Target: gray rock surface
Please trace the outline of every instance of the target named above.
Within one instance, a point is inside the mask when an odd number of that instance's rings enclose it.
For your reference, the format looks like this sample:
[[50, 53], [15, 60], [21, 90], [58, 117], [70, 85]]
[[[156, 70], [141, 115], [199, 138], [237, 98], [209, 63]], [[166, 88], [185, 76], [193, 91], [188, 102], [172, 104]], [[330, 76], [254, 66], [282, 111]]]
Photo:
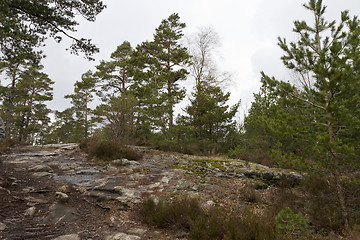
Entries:
[[80, 240], [80, 237], [76, 234], [70, 234], [68, 235], [63, 235], [53, 239], [51, 240]]
[[4, 231], [7, 227], [4, 223], [0, 222], [0, 231]]
[[[301, 174], [296, 172], [274, 169], [264, 166], [239, 160], [221, 159], [209, 159], [205, 157], [198, 157], [183, 155], [176, 156], [169, 154], [150, 154], [140, 161], [131, 161], [127, 159], [116, 159], [105, 165], [98, 165], [85, 159], [80, 160], [76, 158], [83, 155], [75, 155], [77, 144], [71, 144], [67, 145], [60, 144], [47, 146], [46, 150], [20, 153], [9, 155], [5, 160], [7, 164], [14, 164], [19, 171], [30, 171], [30, 175], [36, 177], [35, 181], [54, 181], [59, 185], [46, 196], [36, 193], [40, 189], [22, 187], [21, 192], [28, 195], [21, 198], [26, 202], [28, 208], [24, 214], [29, 218], [36, 217], [41, 206], [48, 204], [45, 208], [45, 218], [36, 221], [43, 223], [51, 223], [58, 226], [76, 222], [79, 218], [76, 207], [68, 207], [69, 199], [73, 199], [74, 188], [80, 196], [81, 201], [97, 208], [102, 208], [107, 211], [113, 206], [119, 205], [119, 209], [130, 209], [140, 203], [150, 195], [157, 203], [163, 195], [186, 194], [199, 196], [205, 200], [203, 206], [208, 209], [216, 203], [210, 198], [214, 192], [221, 191], [222, 185], [212, 180], [216, 177], [221, 177], [223, 182], [227, 181], [225, 178], [243, 181], [259, 182], [257, 186], [259, 190], [267, 188], [270, 184], [275, 184], [280, 181], [285, 181], [293, 185], [298, 184], [302, 178]], [[150, 235], [154, 236], [154, 231], [141, 228], [134, 228], [135, 224], [123, 224], [123, 218], [118, 222], [115, 218], [112, 224], [116, 227], [111, 230], [106, 230], [104, 235], [109, 234], [106, 240], [137, 240]], [[76, 240], [81, 238], [76, 233], [55, 238], [53, 240]], [[179, 231], [175, 235], [180, 238], [186, 237], [187, 233]], [[134, 147], [134, 149], [148, 153], [148, 149], [140, 147]], [[6, 227], [5, 223], [0, 223], [0, 231], [4, 231]], [[19, 184], [17, 180], [13, 179], [11, 184]], [[24, 217], [23, 210], [20, 217]], [[48, 199], [54, 199], [50, 203]], [[8, 221], [4, 221], [9, 227]]]
[[40, 164], [38, 165], [32, 166], [28, 169], [29, 171], [40, 172], [53, 172], [53, 169], [49, 166], [44, 164]]
[[58, 199], [64, 201], [65, 201], [70, 197], [68, 195], [62, 192], [56, 192], [55, 194]]
[[27, 216], [31, 216], [35, 214], [36, 208], [37, 207], [33, 206], [29, 208], [25, 211], [24, 215]]
[[106, 237], [106, 240], [141, 240], [141, 237], [134, 235], [130, 235], [120, 232], [121, 233], [116, 233], [110, 236]]
[[53, 176], [53, 174], [49, 172], [37, 172], [33, 173], [33, 176], [37, 178], [44, 178]]
[[140, 228], [133, 228], [135, 229], [131, 229], [127, 232], [130, 234], [132, 234], [136, 235], [141, 236], [145, 235], [148, 231], [148, 230]]

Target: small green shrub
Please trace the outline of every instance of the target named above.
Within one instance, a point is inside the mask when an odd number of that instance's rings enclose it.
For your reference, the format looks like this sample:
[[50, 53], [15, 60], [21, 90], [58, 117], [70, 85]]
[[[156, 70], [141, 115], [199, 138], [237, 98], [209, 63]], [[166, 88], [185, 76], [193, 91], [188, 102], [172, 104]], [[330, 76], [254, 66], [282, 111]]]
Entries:
[[290, 208], [286, 208], [282, 210], [281, 210], [275, 218], [276, 229], [279, 234], [285, 237], [283, 238], [286, 239], [308, 239], [308, 238], [311, 234], [309, 225], [310, 221], [309, 219], [305, 217], [300, 213], [295, 214]]
[[162, 228], [166, 226], [165, 221], [165, 217], [164, 217], [167, 206], [167, 202], [166, 204], [163, 200], [161, 200], [157, 203], [152, 199], [147, 199], [147, 200], [143, 202], [140, 212], [141, 215], [144, 222], [147, 224], [158, 227], [162, 227]]
[[269, 155], [273, 159], [276, 166], [286, 169], [290, 169], [304, 171], [312, 171], [317, 168], [316, 164], [315, 163], [293, 153], [285, 153], [282, 151], [278, 149], [272, 149]]

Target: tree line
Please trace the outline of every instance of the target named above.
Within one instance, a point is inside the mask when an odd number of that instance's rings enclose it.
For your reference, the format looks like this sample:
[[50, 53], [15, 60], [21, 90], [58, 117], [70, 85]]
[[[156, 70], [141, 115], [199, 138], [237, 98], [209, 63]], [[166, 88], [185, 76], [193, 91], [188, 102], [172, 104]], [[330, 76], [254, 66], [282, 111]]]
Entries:
[[[72, 107], [61, 112], [56, 112], [56, 122], [57, 126], [49, 135], [51, 141], [76, 141], [94, 134], [101, 138], [117, 142], [142, 144], [180, 151], [219, 152], [221, 148], [216, 145], [226, 144], [231, 134], [236, 132], [236, 124], [234, 118], [238, 108], [238, 104], [231, 107], [226, 104], [231, 94], [225, 92], [221, 86], [222, 79], [215, 67], [212, 55], [218, 43], [217, 34], [210, 28], [203, 28], [197, 33], [188, 38], [185, 48], [183, 31], [185, 24], [180, 21], [178, 14], [173, 14], [163, 20], [155, 32], [152, 40], [144, 42], [133, 48], [128, 41], [123, 41], [111, 55], [109, 60], [102, 60], [95, 68], [83, 74], [81, 80], [74, 84], [74, 93], [64, 97], [71, 99]], [[194, 87], [190, 97], [190, 104], [184, 108], [185, 114], [180, 116], [174, 116], [175, 106], [186, 97], [186, 90], [180, 83], [193, 78]], [[94, 109], [88, 107], [94, 96], [101, 98], [101, 104]]]
[[[185, 48], [183, 30], [186, 25], [180, 21], [178, 14], [172, 14], [155, 29], [153, 40], [144, 42], [133, 48], [128, 41], [123, 41], [111, 55], [109, 60], [101, 60], [95, 70], [90, 70], [82, 75], [81, 79], [74, 84], [74, 92], [64, 97], [71, 100], [71, 106], [63, 111], [52, 111], [55, 115], [55, 122], [51, 123], [48, 115], [51, 111], [44, 103], [52, 99], [52, 82], [45, 73], [41, 72], [41, 55], [32, 53], [33, 58], [20, 60], [8, 57], [3, 62], [4, 77], [11, 83], [2, 89], [3, 110], [6, 124], [6, 138], [13, 138], [20, 141], [48, 143], [55, 142], [77, 142], [94, 134], [100, 138], [118, 142], [153, 145], [181, 151], [218, 152], [221, 148], [217, 144], [227, 145], [228, 135], [236, 133], [236, 124], [234, 118], [238, 108], [238, 104], [232, 107], [226, 105], [231, 93], [225, 93], [220, 84], [222, 80], [217, 71], [212, 58], [213, 50], [218, 46], [218, 36], [211, 28], [204, 28], [189, 38]], [[186, 115], [174, 117], [175, 106], [185, 98], [187, 90], [179, 84], [190, 76], [194, 79], [194, 87], [190, 100], [190, 105], [184, 108]], [[101, 104], [94, 109], [88, 107], [95, 97], [101, 98]], [[28, 84], [23, 83], [27, 80]]]

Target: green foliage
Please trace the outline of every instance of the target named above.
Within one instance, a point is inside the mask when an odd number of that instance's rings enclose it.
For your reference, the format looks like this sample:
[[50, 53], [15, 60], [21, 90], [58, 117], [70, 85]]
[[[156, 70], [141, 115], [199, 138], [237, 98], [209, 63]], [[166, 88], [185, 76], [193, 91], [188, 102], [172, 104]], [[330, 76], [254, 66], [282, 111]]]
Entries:
[[54, 82], [49, 79], [48, 75], [42, 72], [43, 66], [37, 63], [22, 59], [21, 61], [17, 62], [8, 61], [1, 65], [5, 71], [5, 80], [9, 83], [6, 87], [2, 87], [0, 93], [1, 99], [3, 103], [2, 109], [6, 114], [6, 124], [5, 128], [6, 138], [14, 138], [20, 141], [26, 141], [33, 144], [39, 137], [39, 132], [42, 132], [50, 122], [48, 115], [50, 111], [44, 103], [53, 99], [52, 86], [51, 86]]
[[84, 136], [84, 130], [85, 132], [84, 126], [81, 122], [77, 121], [74, 115], [74, 112], [72, 108], [68, 108], [60, 112], [55, 110], [55, 120], [52, 124], [47, 130], [48, 134], [44, 138], [44, 143], [75, 143], [80, 141]]
[[[214, 86], [208, 82], [202, 82], [197, 85], [192, 95], [193, 97], [190, 101], [190, 105], [185, 108], [186, 115], [178, 117], [177, 124], [179, 125], [178, 129], [187, 129], [188, 131], [182, 133], [174, 133], [179, 138], [187, 139], [187, 141], [178, 141], [178, 143], [185, 146], [184, 148], [189, 149], [189, 147], [196, 147], [199, 153], [206, 154], [226, 153], [228, 149], [234, 146], [233, 139], [236, 134], [235, 123], [233, 119], [238, 110], [239, 104], [230, 107], [225, 103], [229, 100], [230, 93], [224, 93], [220, 87]], [[186, 132], [187, 136], [184, 135]]]
[[[320, 0], [311, 0], [303, 6], [314, 15], [314, 23], [309, 24], [304, 21], [294, 21], [294, 31], [299, 37], [297, 41], [288, 43], [286, 39], [280, 38], [278, 44], [284, 52], [282, 59], [285, 66], [294, 72], [295, 81], [291, 82], [279, 81], [262, 73], [262, 87], [260, 93], [255, 95], [255, 100], [244, 123], [244, 132], [239, 154], [256, 152], [260, 149], [268, 154], [281, 166], [287, 166], [305, 170], [310, 172], [324, 168], [331, 172], [334, 179], [328, 181], [335, 182], [332, 190], [336, 193], [337, 199], [322, 191], [322, 195], [317, 196], [317, 201], [310, 201], [318, 206], [310, 207], [315, 211], [320, 211], [319, 216], [327, 215], [328, 220], [323, 219], [325, 224], [338, 230], [341, 223], [348, 229], [350, 215], [348, 209], [347, 198], [341, 176], [355, 172], [359, 165], [359, 146], [360, 102], [360, 94], [354, 89], [360, 87], [359, 66], [360, 20], [356, 17], [351, 18], [347, 11], [342, 12], [338, 24], [334, 21], [328, 22], [324, 17], [326, 8]], [[324, 205], [331, 206], [326, 211]], [[332, 204], [338, 205], [337, 210]], [[320, 226], [321, 221], [315, 221]], [[342, 216], [339, 219], [339, 211]]]
[[295, 214], [290, 208], [286, 208], [282, 210], [281, 210], [275, 218], [275, 222], [277, 231], [278, 231], [288, 238], [304, 239], [308, 239], [307, 238], [310, 234], [309, 230], [310, 226], [309, 227], [310, 220], [305, 217], [300, 213]]
[[248, 115], [244, 121], [244, 132], [242, 136], [242, 140], [239, 147], [229, 154], [236, 155], [236, 150], [241, 155], [245, 154], [247, 155], [258, 154], [270, 157], [273, 151], [279, 151], [285, 154], [293, 154], [304, 158], [308, 156], [315, 160], [318, 156], [315, 147], [316, 139], [312, 138], [311, 133], [316, 130], [312, 122], [311, 109], [306, 105], [292, 101], [286, 97], [277, 96], [276, 92], [272, 90], [266, 82], [263, 82], [263, 86], [258, 94], [254, 94], [255, 100], [252, 105]]
[[74, 87], [74, 94], [65, 95], [65, 99], [66, 98], [71, 100], [72, 107], [70, 108], [74, 113], [75, 122], [76, 122], [78, 126], [83, 132], [82, 137], [87, 139], [93, 123], [89, 120], [92, 113], [92, 109], [90, 109], [88, 105], [93, 101], [93, 94], [95, 91], [95, 86], [96, 82], [91, 71], [90, 70], [81, 75], [81, 81], [75, 82]]
[[94, 112], [95, 116], [94, 120], [99, 123], [104, 125], [103, 129], [104, 137], [109, 140], [114, 141], [126, 143], [130, 143], [136, 141], [136, 124], [135, 120], [137, 100], [130, 94], [125, 93], [118, 97], [112, 97], [108, 100], [107, 104], [102, 104], [97, 107]]
[[288, 153], [285, 153], [280, 150], [275, 149], [270, 151], [269, 155], [272, 160], [276, 166], [287, 169], [291, 169], [303, 171], [308, 172], [313, 172], [322, 167], [321, 166], [321, 165], [313, 161], [308, 160], [292, 152]]
[[115, 51], [110, 55], [111, 61], [100, 61], [100, 65], [96, 66], [97, 70], [93, 75], [99, 80], [98, 84], [101, 85], [101, 91], [98, 91], [98, 95], [106, 102], [112, 97], [116, 97], [126, 92], [131, 84], [133, 83], [132, 74], [132, 69], [131, 58], [134, 50], [132, 49], [131, 45], [128, 41], [124, 41], [121, 45], [119, 45]]
[[117, 142], [111, 141], [101, 141], [96, 138], [91, 138], [88, 140], [82, 140], [80, 144], [80, 148], [85, 152], [89, 154], [90, 157], [107, 162], [112, 160], [124, 158], [131, 160], [140, 160], [142, 157], [142, 155], [131, 149], [122, 145]]
[[77, 54], [81, 51], [84, 52], [87, 58], [91, 58], [91, 54], [97, 52], [98, 48], [87, 39], [77, 39], [69, 34], [76, 31], [75, 27], [79, 23], [75, 20], [75, 16], [80, 15], [89, 21], [94, 21], [97, 14], [99, 14], [105, 7], [101, 0], [87, 1], [82, 1], [78, 0], [70, 1], [59, 0], [55, 1], [47, 1], [43, 0], [39, 1], [19, 0], [5, 0], [0, 2], [0, 31], [1, 51], [3, 58], [14, 57], [25, 53], [28, 54], [34, 52], [36, 47], [41, 46], [45, 39], [49, 36], [55, 39], [55, 41], [60, 42], [63, 34], [68, 37], [74, 40], [70, 48], [71, 52]]
[[135, 83], [130, 87], [139, 103], [139, 123], [146, 122], [150, 130], [161, 131], [164, 135], [167, 130], [172, 128], [173, 124], [173, 113], [175, 104], [179, 103], [185, 96], [185, 90], [180, 88], [179, 81], [184, 80], [188, 74], [185, 68], [189, 61], [189, 55], [186, 48], [182, 46], [180, 41], [183, 36], [182, 32], [186, 25], [180, 22], [180, 17], [176, 14], [171, 14], [168, 18], [163, 20], [155, 32], [153, 41], [149, 42], [145, 42], [137, 46], [132, 58], [134, 79]]

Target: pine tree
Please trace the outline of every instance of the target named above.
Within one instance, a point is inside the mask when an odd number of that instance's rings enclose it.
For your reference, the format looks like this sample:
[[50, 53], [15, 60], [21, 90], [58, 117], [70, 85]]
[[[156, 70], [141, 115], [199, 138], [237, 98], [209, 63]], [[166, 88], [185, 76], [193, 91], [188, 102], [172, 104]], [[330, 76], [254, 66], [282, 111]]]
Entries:
[[143, 43], [137, 47], [133, 57], [134, 73], [134, 77], [135, 83], [133, 89], [134, 94], [139, 101], [142, 118], [141, 122], [150, 122], [151, 128], [160, 130], [164, 133], [173, 126], [174, 116], [173, 117], [174, 106], [182, 100], [185, 95], [185, 91], [179, 87], [179, 81], [184, 80], [187, 74], [185, 67], [189, 62], [189, 55], [186, 48], [182, 46], [180, 41], [183, 36], [182, 30], [186, 27], [185, 23], [181, 23], [178, 14], [171, 14], [168, 18], [163, 20], [155, 32], [153, 41]]
[[125, 143], [130, 143], [134, 136], [135, 128], [135, 119], [136, 111], [135, 113], [137, 103], [136, 99], [130, 94], [125, 93], [120, 96], [110, 98], [108, 102], [97, 106], [94, 112], [97, 122], [103, 124], [103, 131], [105, 138], [113, 141]]
[[192, 98], [190, 100], [190, 104], [184, 109], [187, 115], [180, 118], [180, 123], [186, 126], [192, 126], [195, 130], [195, 137], [199, 142], [203, 142], [203, 152], [210, 153], [214, 151], [219, 152], [221, 148], [228, 139], [226, 139], [229, 133], [235, 129], [234, 117], [238, 110], [239, 104], [236, 104], [230, 108], [227, 104], [231, 93], [224, 93], [219, 86], [213, 86], [210, 79], [209, 81], [204, 81], [196, 86], [195, 90], [192, 94]]
[[40, 59], [33, 55], [21, 55], [8, 58], [4, 61], [0, 63], [0, 69], [5, 72], [5, 79], [8, 83], [8, 85], [4, 86], [2, 90], [3, 92], [3, 103], [6, 107], [5, 112], [6, 110], [5, 127], [5, 137], [9, 139], [11, 136], [11, 127], [13, 123], [14, 100], [16, 97], [16, 86], [23, 73], [25, 72], [33, 66], [37, 66]]
[[84, 133], [84, 129], [80, 122], [75, 118], [74, 114], [74, 110], [72, 108], [68, 108], [60, 112], [59, 110], [54, 112], [55, 116], [55, 120], [52, 124], [47, 130], [48, 134], [44, 138], [44, 143], [71, 143], [78, 142], [83, 137]]
[[287, 44], [286, 39], [279, 38], [279, 46], [284, 50], [285, 54], [282, 59], [286, 67], [305, 76], [308, 72], [314, 79], [314, 87], [305, 93], [300, 94], [297, 88], [289, 83], [280, 82], [263, 74], [263, 79], [270, 87], [274, 87], [280, 94], [288, 96], [300, 102], [305, 103], [313, 108], [311, 120], [318, 125], [318, 130], [312, 133], [317, 140], [317, 148], [322, 152], [325, 163], [333, 173], [336, 184], [336, 188], [345, 227], [348, 227], [349, 218], [342, 186], [340, 179], [340, 168], [345, 165], [347, 161], [353, 159], [358, 160], [359, 137], [352, 137], [358, 135], [360, 119], [359, 110], [360, 103], [359, 90], [359, 74], [359, 50], [360, 28], [358, 17], [350, 18], [347, 11], [341, 12], [341, 21], [337, 25], [335, 21], [327, 22], [324, 17], [326, 8], [320, 0], [311, 0], [303, 6], [314, 14], [314, 26], [309, 25], [304, 21], [295, 21], [294, 32], [300, 36], [298, 41]]
[[41, 0], [37, 1], [21, 0], [2, 0], [0, 3], [0, 48], [3, 58], [13, 57], [24, 54], [31, 54], [38, 52], [37, 47], [41, 46], [46, 38], [51, 37], [60, 42], [64, 36], [74, 41], [70, 47], [71, 52], [77, 54], [81, 51], [85, 53], [86, 57], [90, 59], [92, 54], [98, 51], [98, 48], [87, 39], [74, 37], [70, 34], [76, 31], [75, 26], [79, 24], [74, 17], [80, 15], [89, 21], [94, 21], [96, 17], [105, 7], [100, 0], [85, 1], [77, 0], [68, 1], [60, 0], [49, 1]]
[[16, 85], [16, 96], [14, 99], [14, 116], [17, 116], [17, 121], [18, 137], [19, 141], [29, 141], [29, 134], [34, 134], [34, 132], [38, 131], [39, 123], [38, 125], [38, 120], [42, 119], [47, 122], [47, 114], [51, 112], [49, 111], [43, 103], [46, 101], [51, 101], [53, 98], [53, 88], [50, 86], [54, 83], [48, 76], [48, 75], [42, 72], [43, 66], [39, 65], [32, 65], [29, 69], [22, 73], [18, 82]]
[[115, 51], [110, 55], [111, 61], [101, 61], [97, 67], [96, 65], [97, 70], [93, 75], [98, 78], [99, 82], [96, 84], [101, 87], [100, 96], [103, 97], [103, 101], [105, 101], [112, 97], [116, 97], [120, 95], [125, 92], [132, 83], [131, 68], [130, 60], [133, 50], [130, 43], [128, 41], [124, 41], [121, 45], [119, 45]]
[[81, 81], [77, 81], [74, 85], [74, 94], [66, 95], [65, 98], [70, 98], [72, 106], [71, 108], [75, 114], [75, 117], [78, 122], [77, 125], [78, 129], [83, 129], [83, 133], [80, 137], [87, 139], [88, 137], [90, 125], [89, 122], [89, 117], [91, 110], [88, 105], [93, 101], [93, 94], [95, 91], [95, 85], [96, 81], [91, 71], [90, 70], [81, 75]]

